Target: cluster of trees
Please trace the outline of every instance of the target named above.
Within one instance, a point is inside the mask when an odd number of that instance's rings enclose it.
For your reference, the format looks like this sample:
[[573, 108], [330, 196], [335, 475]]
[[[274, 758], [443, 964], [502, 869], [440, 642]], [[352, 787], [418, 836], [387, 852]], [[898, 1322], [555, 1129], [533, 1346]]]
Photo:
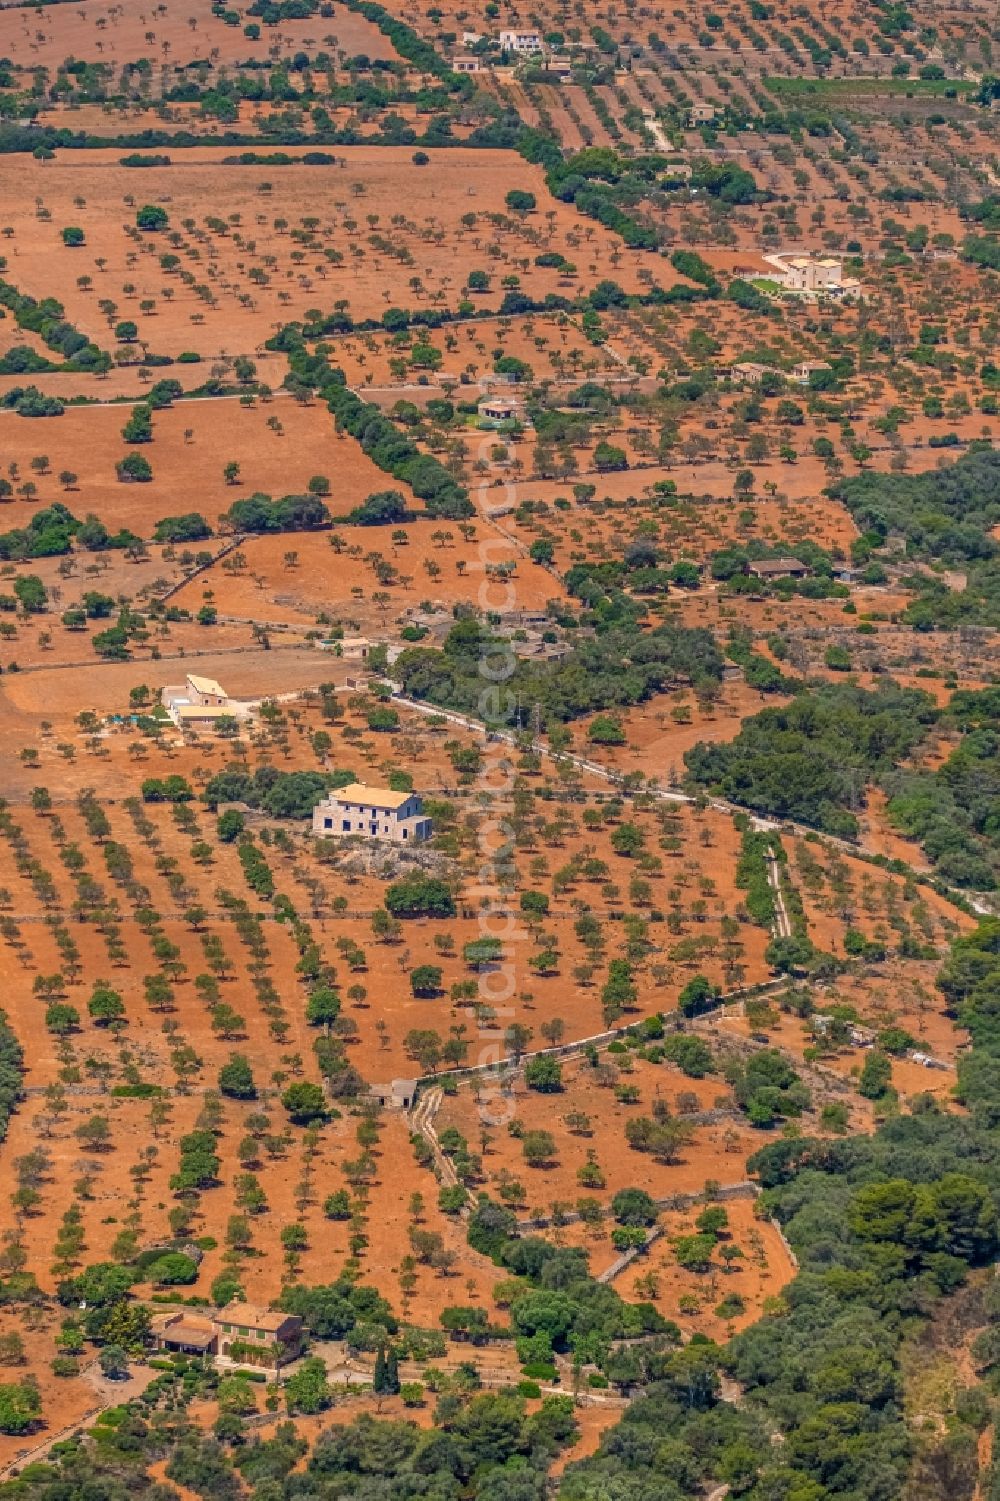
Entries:
[[[554, 1354], [570, 1353], [581, 1363], [595, 1363], [611, 1379], [631, 1383], [632, 1361], [624, 1362], [615, 1342], [644, 1336], [662, 1336], [643, 1351], [646, 1359], [654, 1362], [680, 1338], [677, 1327], [662, 1317], [651, 1303], [626, 1303], [611, 1286], [597, 1282], [590, 1274], [584, 1248], [558, 1248], [540, 1236], [518, 1236], [515, 1213], [481, 1193], [468, 1221], [468, 1240], [473, 1249], [491, 1257], [508, 1275], [503, 1285], [504, 1302], [509, 1304], [519, 1358], [528, 1369], [538, 1365], [540, 1375], [550, 1368]], [[656, 1211], [646, 1195], [617, 1194], [615, 1214], [623, 1226], [650, 1222]], [[646, 1373], [636, 1357], [633, 1379], [643, 1380]]]
[[193, 512], [161, 518], [154, 526], [154, 540], [159, 543], [176, 544], [207, 539], [213, 535], [211, 527], [200, 513]]
[[143, 802], [168, 802], [176, 804], [194, 801], [195, 793], [189, 782], [181, 774], [172, 774], [165, 777], [144, 779], [141, 785]]
[[[0, 559], [13, 561], [65, 555], [73, 550], [74, 543], [88, 551], [98, 552], [110, 549], [126, 549], [138, 543], [139, 539], [130, 531], [124, 529], [112, 535], [105, 525], [91, 514], [82, 523], [61, 501], [32, 514], [26, 526], [0, 534]], [[0, 496], [4, 482], [0, 482]]]
[[301, 1283], [284, 1287], [279, 1303], [282, 1311], [302, 1317], [304, 1328], [311, 1337], [321, 1340], [340, 1340], [355, 1332], [363, 1348], [376, 1348], [398, 1332], [399, 1325], [391, 1306], [375, 1289], [343, 1277], [333, 1283], [312, 1287]]
[[[831, 1140], [786, 1137], [759, 1151], [749, 1164], [765, 1189], [761, 1208], [779, 1218], [801, 1265], [779, 1308], [720, 1348], [696, 1336], [658, 1375], [658, 1381], [603, 1438], [598, 1454], [567, 1469], [562, 1484], [563, 1501], [581, 1501], [599, 1494], [662, 1494], [662, 1455], [670, 1453], [671, 1496], [696, 1496], [721, 1483], [747, 1498], [900, 1497], [915, 1474], [923, 1478], [912, 1493], [932, 1494], [945, 1485], [970, 1495], [977, 1473], [976, 1443], [989, 1411], [989, 1401], [977, 1387], [957, 1392], [954, 1418], [942, 1433], [918, 1435], [904, 1423], [901, 1351], [906, 1333], [949, 1307], [949, 1297], [966, 1282], [971, 1268], [993, 1262], [999, 1246], [996, 1200], [1000, 1179], [995, 1138], [1000, 1125], [1000, 1032], [995, 1019], [1000, 977], [1000, 922], [992, 919], [955, 944], [937, 983], [972, 1034], [973, 1046], [960, 1063], [960, 1093], [970, 1115], [943, 1113], [930, 1096], [918, 1097], [912, 1114], [892, 1119], [871, 1137]], [[744, 1393], [739, 1407], [718, 1400], [722, 1373], [738, 1381]], [[979, 1364], [991, 1368], [997, 1343], [992, 1324], [978, 1340]]]
[[666, 565], [654, 543], [641, 538], [626, 548], [622, 561], [588, 562], [574, 564], [563, 577], [568, 593], [581, 600], [589, 609], [596, 609], [619, 591], [626, 590], [639, 595], [668, 594], [671, 588], [696, 589], [701, 583], [700, 569], [693, 562], [682, 560]]
[[330, 524], [330, 514], [326, 505], [317, 494], [291, 494], [275, 499], [258, 492], [248, 497], [235, 501], [220, 520], [232, 532], [267, 533], [312, 529]]
[[25, 387], [19, 386], [10, 387], [3, 394], [0, 404], [4, 409], [13, 410], [16, 415], [28, 418], [39, 418], [59, 416], [63, 414], [65, 407], [58, 397], [42, 393], [34, 384]]
[[[684, 755], [691, 781], [768, 816], [793, 819], [843, 838], [857, 835], [856, 809], [864, 804], [867, 786], [877, 782], [887, 794], [890, 817], [909, 835], [918, 839], [938, 874], [952, 886], [992, 891], [1000, 880], [1000, 848], [993, 814], [1000, 788], [1000, 692], [994, 689], [956, 691], [946, 709], [940, 712], [926, 693], [889, 684], [870, 692], [849, 684], [828, 684], [802, 691], [784, 708], [770, 708], [744, 721], [739, 734], [729, 744], [698, 744]], [[764, 921], [772, 906], [763, 861], [767, 840], [746, 834], [736, 880], [748, 890], [747, 905], [756, 921]], [[939, 723], [961, 733], [959, 743], [934, 771], [903, 767], [932, 725]]]
[[21, 292], [7, 281], [0, 279], [0, 304], [9, 310], [20, 328], [37, 334], [48, 347], [60, 355], [70, 369], [101, 374], [110, 368], [111, 359], [66, 319], [64, 306], [55, 298], [49, 297], [39, 300]]
[[1000, 516], [1000, 456], [986, 443], [975, 442], [957, 463], [919, 475], [881, 475], [878, 484], [870, 472], [841, 481], [827, 492], [847, 505], [863, 533], [851, 546], [856, 561], [866, 562], [884, 546], [890, 533], [904, 536], [907, 556], [944, 565], [957, 564], [967, 571], [967, 587], [959, 592], [949, 589], [943, 580], [925, 572], [916, 573], [906, 581], [914, 596], [902, 618], [921, 631], [972, 624], [994, 627], [1000, 624], [1000, 550], [993, 531]]
[[733, 1089], [736, 1102], [756, 1127], [768, 1128], [780, 1120], [799, 1117], [809, 1106], [811, 1101], [810, 1093], [791, 1064], [778, 1049], [762, 1048], [741, 1059], [733, 1059], [726, 1066], [724, 1072]]
[[710, 631], [665, 625], [643, 633], [634, 623], [580, 642], [569, 655], [556, 662], [512, 661], [509, 642], [492, 637], [488, 627], [471, 617], [456, 622], [440, 650], [417, 647], [403, 652], [394, 669], [408, 695], [473, 715], [480, 714], [484, 681], [497, 681], [482, 675], [504, 661], [512, 668], [504, 678], [503, 696], [510, 705], [510, 719], [524, 722], [536, 702], [546, 719], [563, 722], [601, 710], [632, 705], [679, 684], [693, 684], [696, 689], [721, 682], [723, 661]]
[[621, 237], [630, 248], [653, 251], [659, 243], [659, 235], [653, 226], [638, 219], [633, 210], [654, 184], [665, 163], [665, 158], [651, 157], [626, 159], [609, 147], [588, 147], [567, 158], [553, 138], [540, 130], [524, 129], [517, 142], [517, 148], [525, 160], [544, 166], [548, 188], [556, 198], [573, 204], [579, 212], [594, 219]]
[[919, 474], [876, 474], [869, 470], [841, 481], [826, 492], [846, 506], [863, 534], [852, 547], [855, 558], [865, 558], [883, 545], [891, 532], [905, 536], [908, 556], [951, 563], [967, 563], [996, 557], [1000, 548], [992, 533], [1000, 520], [1000, 454], [988, 446], [973, 448], [954, 464]]
[[23, 1083], [23, 1050], [16, 1035], [10, 1026], [4, 1013], [0, 1011], [0, 1143], [5, 1138], [10, 1117], [21, 1094]]
[[[413, 493], [424, 502], [427, 514], [434, 519], [463, 519], [475, 513], [465, 489], [433, 455], [425, 453], [373, 404], [365, 402], [341, 383], [330, 378], [321, 388], [321, 395], [325, 398], [338, 427], [350, 433], [377, 466], [409, 486]], [[291, 361], [293, 371], [297, 374], [294, 354]]]
[[952, 885], [980, 890], [993, 890], [1000, 879], [1000, 842], [994, 812], [1000, 785], [1000, 690], [990, 688], [979, 691], [961, 689], [952, 696], [942, 722], [962, 732], [960, 742], [934, 771], [903, 769], [883, 778], [891, 818], [908, 834], [918, 839], [937, 872]]
[[313, 808], [330, 788], [345, 785], [355, 779], [347, 772], [322, 773], [313, 771], [283, 772], [265, 763], [251, 773], [241, 764], [234, 764], [213, 775], [206, 785], [202, 797], [213, 811], [221, 802], [240, 802], [279, 818], [300, 819], [310, 816]]
[[435, 917], [451, 917], [455, 915], [456, 905], [452, 889], [442, 880], [416, 871], [387, 887], [384, 905], [393, 918], [406, 919], [430, 916]]
[[[468, 1366], [446, 1383], [435, 1405], [433, 1427], [361, 1414], [351, 1421], [326, 1424], [311, 1448], [290, 1423], [279, 1424], [271, 1438], [249, 1434], [239, 1416], [243, 1408], [230, 1381], [224, 1391], [217, 1378], [196, 1369], [164, 1374], [154, 1384], [153, 1401], [137, 1401], [102, 1415], [94, 1443], [61, 1445], [46, 1464], [30, 1467], [19, 1487], [28, 1501], [55, 1501], [58, 1495], [88, 1496], [89, 1501], [117, 1501], [129, 1493], [159, 1499], [173, 1488], [153, 1481], [144, 1471], [166, 1453], [165, 1476], [188, 1493], [221, 1501], [256, 1495], [269, 1501], [321, 1501], [338, 1496], [404, 1501], [416, 1495], [481, 1498], [485, 1501], [540, 1501], [551, 1464], [578, 1433], [571, 1396], [551, 1396], [529, 1411], [526, 1397], [519, 1393], [479, 1391], [474, 1371]], [[292, 1412], [317, 1413], [332, 1405], [333, 1393], [321, 1358], [305, 1360], [285, 1386], [286, 1403]], [[193, 1393], [210, 1394], [217, 1385], [224, 1412], [208, 1436], [184, 1411]], [[154, 1410], [158, 1401], [171, 1411], [168, 1426]]]
[[0, 374], [8, 375], [15, 374], [36, 373], [57, 368], [54, 362], [49, 360], [28, 345], [14, 345], [0, 359]]
[[347, 524], [371, 526], [398, 524], [412, 520], [414, 515], [408, 509], [405, 498], [400, 491], [391, 489], [370, 493], [361, 504], [353, 509], [344, 519]]
[[762, 197], [752, 173], [735, 163], [717, 163], [705, 158], [695, 163], [690, 179], [685, 186], [690, 190], [701, 191], [725, 204], [742, 205], [754, 203]]
[[858, 831], [854, 809], [863, 805], [866, 786], [912, 753], [938, 715], [929, 694], [888, 684], [870, 692], [850, 684], [828, 684], [803, 692], [783, 708], [768, 708], [743, 722], [740, 732], [731, 742], [713, 745], [701, 742], [684, 754], [690, 781], [770, 817], [793, 819], [841, 837], [854, 837]]
[[997, 997], [1000, 993], [1000, 919], [990, 918], [982, 921], [972, 933], [955, 940], [937, 982], [952, 1015], [970, 1034], [974, 1046], [958, 1055], [958, 1098], [970, 1109], [978, 1125], [993, 1130], [1000, 1126], [1000, 1028], [997, 1022]]

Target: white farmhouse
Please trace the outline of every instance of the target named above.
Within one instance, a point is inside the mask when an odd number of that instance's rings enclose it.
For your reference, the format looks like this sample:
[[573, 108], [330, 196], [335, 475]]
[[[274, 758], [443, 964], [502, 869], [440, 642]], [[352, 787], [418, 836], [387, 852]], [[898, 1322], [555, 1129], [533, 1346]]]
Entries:
[[217, 681], [189, 673], [183, 685], [169, 685], [162, 690], [161, 701], [174, 723], [180, 727], [214, 723], [218, 719], [232, 712], [231, 701], [226, 692]]
[[522, 55], [536, 55], [541, 53], [543, 49], [542, 38], [538, 31], [508, 29], [501, 30], [499, 39], [502, 50]]

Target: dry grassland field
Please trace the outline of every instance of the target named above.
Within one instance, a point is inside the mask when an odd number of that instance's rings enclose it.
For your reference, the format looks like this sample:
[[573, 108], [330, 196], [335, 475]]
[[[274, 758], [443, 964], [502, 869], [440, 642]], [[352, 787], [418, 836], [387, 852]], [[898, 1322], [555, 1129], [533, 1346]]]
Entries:
[[217, 66], [273, 61], [301, 50], [322, 47], [351, 56], [364, 52], [369, 58], [392, 61], [398, 54], [377, 29], [338, 5], [334, 22], [322, 17], [290, 20], [256, 38], [248, 38], [242, 28], [234, 28], [196, 4], [173, 1], [169, 4], [69, 4], [51, 12], [7, 4], [0, 13], [0, 42], [4, 54], [21, 69], [55, 68], [71, 57], [120, 68], [144, 56], [153, 57], [164, 67], [202, 57]]
[[[558, 204], [535, 222], [519, 220], [504, 207], [509, 190], [543, 191], [542, 175], [512, 154], [458, 150], [437, 155], [426, 167], [415, 166], [405, 149], [344, 148], [330, 166], [255, 167], [226, 166], [220, 148], [193, 147], [176, 164], [137, 173], [121, 168], [115, 152], [64, 153], [37, 175], [36, 201], [19, 200], [24, 185], [14, 158], [0, 164], [0, 197], [6, 206], [8, 268], [21, 290], [40, 298], [55, 284], [71, 319], [96, 342], [106, 342], [117, 319], [136, 321], [141, 348], [175, 357], [189, 350], [207, 358], [253, 353], [282, 325], [343, 296], [355, 318], [378, 318], [396, 298], [434, 306], [459, 293], [471, 260], [496, 261], [495, 288], [504, 274], [516, 275], [529, 295], [540, 299], [560, 285], [559, 271], [532, 267], [532, 255], [559, 252], [596, 280], [614, 273], [633, 289], [638, 259], [607, 234]], [[140, 184], [143, 196], [168, 214], [166, 232], [145, 236], [135, 231], [135, 200]], [[85, 232], [82, 246], [63, 246], [59, 229], [70, 220]], [[100, 303], [115, 303], [109, 332]], [[483, 303], [494, 308], [502, 294], [495, 290]]]
[[857, 0], [840, 9], [746, 0], [699, 8], [225, 0], [0, 5], [0, 1500], [447, 1501], [987, 1501], [1000, 1492], [1000, 1170], [1000, 677], [998, 17], [986, 7]]

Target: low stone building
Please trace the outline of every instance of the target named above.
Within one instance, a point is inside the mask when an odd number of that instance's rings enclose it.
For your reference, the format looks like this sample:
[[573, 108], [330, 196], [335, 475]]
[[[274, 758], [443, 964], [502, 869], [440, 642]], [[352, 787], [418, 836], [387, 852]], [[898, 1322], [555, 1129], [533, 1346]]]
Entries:
[[810, 570], [807, 565], [800, 560], [792, 557], [763, 560], [749, 563], [747, 570], [750, 575], [766, 581], [780, 578], [803, 578], [809, 576]]
[[735, 362], [730, 368], [730, 374], [732, 378], [746, 384], [753, 385], [759, 384], [766, 375], [774, 373], [771, 367], [752, 361]]
[[232, 1302], [219, 1312], [214, 1320], [218, 1333], [217, 1364], [225, 1366], [251, 1366], [276, 1374], [280, 1367], [298, 1356], [303, 1347], [303, 1323], [300, 1317], [242, 1302]]
[[704, 102], [700, 102], [693, 105], [688, 112], [688, 123], [690, 128], [697, 128], [704, 125], [711, 125], [716, 121], [717, 109], [715, 105]]
[[299, 1355], [303, 1345], [303, 1325], [300, 1317], [241, 1302], [232, 1302], [215, 1315], [201, 1314], [188, 1310], [166, 1314], [153, 1321], [152, 1330], [156, 1348], [161, 1351], [212, 1358], [216, 1365], [229, 1369], [251, 1367], [276, 1378], [281, 1368]]
[[218, 1335], [213, 1319], [186, 1310], [182, 1312], [172, 1313], [153, 1320], [152, 1332], [156, 1347], [160, 1351], [201, 1356], [215, 1354]]
[[416, 843], [428, 839], [432, 831], [432, 821], [423, 814], [421, 798], [416, 794], [353, 783], [332, 792], [313, 809], [313, 832], [321, 836], [338, 837], [358, 836], [392, 843]]
[[414, 1079], [394, 1079], [387, 1083], [373, 1083], [369, 1085], [369, 1096], [384, 1108], [402, 1110], [408, 1110], [414, 1103], [418, 1081]]
[[367, 660], [373, 644], [369, 638], [360, 635], [356, 636], [345, 636], [332, 643], [333, 649], [338, 650], [341, 656], [349, 660]]
[[479, 402], [477, 408], [477, 419], [480, 427], [498, 429], [509, 427], [522, 422], [524, 415], [522, 404], [518, 398], [492, 394], [483, 397]]

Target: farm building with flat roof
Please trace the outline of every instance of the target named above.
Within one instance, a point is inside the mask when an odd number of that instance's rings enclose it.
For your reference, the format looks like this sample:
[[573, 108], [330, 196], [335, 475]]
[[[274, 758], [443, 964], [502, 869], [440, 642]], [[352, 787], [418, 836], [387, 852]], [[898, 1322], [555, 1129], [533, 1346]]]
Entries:
[[162, 690], [161, 701], [174, 723], [180, 726], [212, 723], [221, 716], [232, 712], [229, 696], [216, 680], [194, 674], [188, 674], [183, 685], [168, 685]]

